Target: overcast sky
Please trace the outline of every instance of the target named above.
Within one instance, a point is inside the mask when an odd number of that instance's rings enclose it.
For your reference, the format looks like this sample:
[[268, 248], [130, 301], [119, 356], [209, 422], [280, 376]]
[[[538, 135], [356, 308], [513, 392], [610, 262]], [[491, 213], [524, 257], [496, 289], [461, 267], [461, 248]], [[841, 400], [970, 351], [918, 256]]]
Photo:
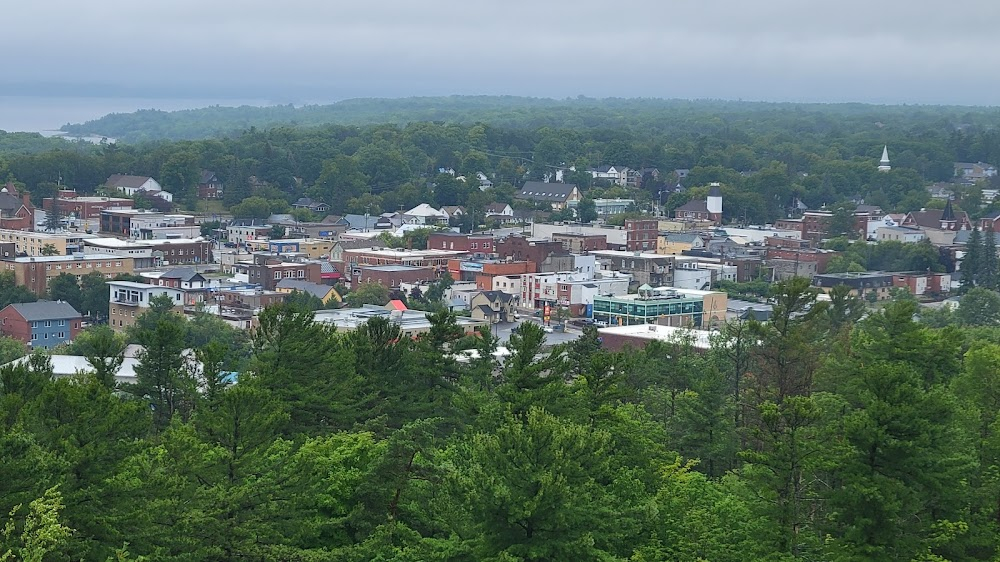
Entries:
[[1000, 87], [1000, 40], [995, 30], [1000, 10], [997, 0], [838, 0], [628, 0], [606, 1], [584, 0], [366, 0], [353, 2], [324, 0], [35, 0], [6, 3], [1, 18], [5, 51], [0, 91], [12, 95], [52, 94], [266, 101], [285, 103], [333, 101], [350, 97], [464, 94], [508, 94], [552, 97], [585, 96], [712, 98], [787, 101], [856, 101], [886, 103], [995, 104]]

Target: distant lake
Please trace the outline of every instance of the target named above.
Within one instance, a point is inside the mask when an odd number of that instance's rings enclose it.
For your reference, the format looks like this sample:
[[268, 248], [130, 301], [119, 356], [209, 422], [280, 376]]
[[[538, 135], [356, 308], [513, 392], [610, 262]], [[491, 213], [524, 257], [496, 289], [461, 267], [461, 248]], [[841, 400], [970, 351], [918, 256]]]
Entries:
[[156, 109], [168, 111], [199, 108], [215, 105], [228, 106], [250, 105], [257, 106], [273, 105], [266, 100], [250, 100], [190, 99], [179, 98], [169, 99], [137, 98], [61, 97], [0, 96], [0, 129], [9, 132], [37, 132], [49, 135], [53, 134], [67, 123], [80, 123], [101, 117], [110, 113], [128, 113], [143, 109]]

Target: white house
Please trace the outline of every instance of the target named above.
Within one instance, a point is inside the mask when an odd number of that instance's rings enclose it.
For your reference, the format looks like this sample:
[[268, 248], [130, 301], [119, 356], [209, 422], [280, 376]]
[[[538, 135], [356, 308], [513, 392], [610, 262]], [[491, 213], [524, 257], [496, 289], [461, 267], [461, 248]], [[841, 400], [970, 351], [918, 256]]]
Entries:
[[435, 209], [428, 204], [423, 203], [403, 213], [403, 219], [405, 223], [414, 224], [435, 224], [443, 222], [448, 222], [449, 219], [448, 214], [440, 210]]
[[132, 198], [137, 192], [144, 191], [153, 196], [159, 197], [169, 202], [172, 202], [172, 194], [163, 190], [159, 183], [153, 178], [146, 176], [139, 176], [118, 174], [114, 174], [107, 179], [106, 186], [119, 190]]
[[617, 185], [624, 186], [628, 185], [629, 179], [629, 168], [625, 166], [602, 166], [587, 171], [591, 173], [593, 179], [598, 180], [606, 180]]

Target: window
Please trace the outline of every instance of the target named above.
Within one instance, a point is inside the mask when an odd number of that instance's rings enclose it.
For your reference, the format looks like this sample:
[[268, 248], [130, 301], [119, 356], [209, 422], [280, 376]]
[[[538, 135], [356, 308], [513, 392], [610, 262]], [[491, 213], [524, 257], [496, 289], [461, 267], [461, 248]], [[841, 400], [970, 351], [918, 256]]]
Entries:
[[281, 277], [281, 272], [279, 271], [275, 271], [274, 275], [274, 279], [280, 279]]
[[65, 338], [65, 332], [59, 332], [58, 334], [58, 338], [63, 339], [61, 338]]
[[31, 336], [31, 340], [33, 341], [37, 340], [37, 334], [34, 334], [34, 332]]

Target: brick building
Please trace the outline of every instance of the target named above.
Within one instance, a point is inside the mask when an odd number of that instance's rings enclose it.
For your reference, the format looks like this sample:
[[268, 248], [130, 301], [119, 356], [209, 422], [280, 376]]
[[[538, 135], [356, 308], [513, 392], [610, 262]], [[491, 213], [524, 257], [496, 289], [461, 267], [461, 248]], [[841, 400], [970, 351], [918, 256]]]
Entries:
[[72, 215], [80, 219], [100, 219], [101, 212], [110, 209], [132, 209], [134, 204], [133, 199], [114, 197], [81, 196], [74, 190], [59, 190], [55, 197], [44, 198], [42, 202], [43, 209], [47, 212], [52, 212], [54, 208], [59, 216], [68, 216]]
[[524, 236], [507, 236], [497, 242], [497, 254], [502, 259], [518, 261], [529, 261], [538, 264], [545, 262], [550, 255], [562, 255], [567, 253], [561, 242], [523, 237]]
[[655, 252], [657, 247], [658, 231], [658, 220], [654, 219], [636, 219], [634, 220], [626, 220], [625, 224], [626, 236], [626, 250], [634, 252]]
[[295, 279], [318, 283], [322, 283], [321, 272], [321, 264], [317, 262], [287, 262], [277, 257], [266, 254], [254, 254], [252, 262], [242, 262], [235, 265], [236, 273], [245, 275], [250, 283], [259, 284], [264, 290], [274, 291], [278, 283], [283, 279]]
[[19, 194], [13, 183], [8, 182], [0, 191], [0, 228], [15, 230], [34, 230], [34, 207], [31, 202], [28, 193]]
[[607, 235], [598, 235], [578, 233], [563, 233], [554, 233], [551, 238], [555, 242], [560, 242], [565, 250], [572, 253], [584, 253], [597, 250], [608, 250]]
[[825, 273], [829, 261], [840, 253], [832, 250], [814, 249], [812, 241], [775, 237], [767, 237], [765, 241], [765, 257], [768, 261], [775, 260], [782, 260], [794, 262], [806, 262], [816, 264], [815, 273]]
[[128, 257], [88, 254], [76, 254], [71, 256], [54, 256], [20, 257], [4, 260], [0, 266], [15, 273], [16, 284], [25, 286], [37, 295], [45, 295], [48, 289], [48, 284], [51, 279], [63, 273], [67, 273], [79, 277], [95, 272], [101, 273], [107, 278], [112, 278], [119, 274], [134, 274], [134, 260]]
[[417, 283], [435, 280], [437, 275], [434, 269], [430, 267], [422, 267], [398, 265], [384, 265], [380, 266], [361, 266], [357, 268], [358, 275], [351, 278], [352, 286], [358, 283], [377, 283], [391, 289], [399, 288], [402, 283]]
[[448, 250], [467, 252], [476, 255], [480, 254], [485, 255], [494, 254], [496, 249], [492, 235], [486, 234], [464, 234], [449, 232], [434, 232], [428, 235], [427, 249]]
[[477, 286], [483, 290], [493, 290], [493, 276], [518, 275], [538, 271], [535, 262], [525, 261], [499, 261], [493, 260], [485, 261], [454, 259], [449, 261], [448, 268], [450, 276], [456, 281], [476, 282]]

